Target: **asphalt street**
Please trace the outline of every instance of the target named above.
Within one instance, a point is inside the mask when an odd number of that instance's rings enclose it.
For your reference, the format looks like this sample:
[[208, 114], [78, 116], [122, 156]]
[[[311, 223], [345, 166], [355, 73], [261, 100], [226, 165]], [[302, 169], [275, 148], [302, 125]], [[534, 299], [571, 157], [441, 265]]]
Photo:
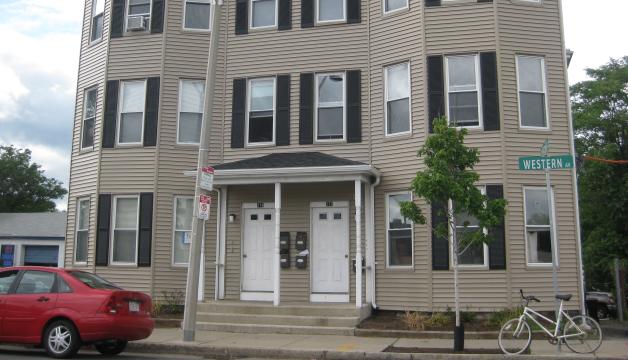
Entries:
[[[145, 354], [125, 353], [115, 356], [106, 357], [101, 355], [95, 351], [87, 349], [82, 349], [74, 359], [77, 360], [103, 360], [107, 359], [128, 360], [200, 360], [205, 358], [197, 356], [174, 355], [152, 354]], [[13, 346], [0, 346], [0, 359], [3, 360], [37, 360], [50, 359], [43, 349], [25, 348]]]

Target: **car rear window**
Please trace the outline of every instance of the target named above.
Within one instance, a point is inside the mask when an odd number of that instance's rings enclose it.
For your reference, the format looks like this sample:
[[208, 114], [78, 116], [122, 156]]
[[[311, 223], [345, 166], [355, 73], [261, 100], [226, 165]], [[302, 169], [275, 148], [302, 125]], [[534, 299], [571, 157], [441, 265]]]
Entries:
[[116, 290], [120, 289], [119, 287], [96, 275], [90, 273], [79, 271], [71, 271], [70, 275], [79, 280], [86, 285], [92, 288], [97, 289], [109, 289]]

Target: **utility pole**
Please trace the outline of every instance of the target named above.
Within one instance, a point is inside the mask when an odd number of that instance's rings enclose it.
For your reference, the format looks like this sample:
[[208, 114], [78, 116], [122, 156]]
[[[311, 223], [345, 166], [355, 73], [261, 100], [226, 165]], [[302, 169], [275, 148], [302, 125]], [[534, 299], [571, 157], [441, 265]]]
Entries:
[[195, 341], [196, 321], [201, 253], [201, 249], [204, 221], [199, 218], [199, 208], [198, 203], [201, 195], [206, 195], [206, 191], [201, 188], [201, 168], [207, 165], [210, 138], [212, 111], [213, 111], [216, 65], [223, 0], [211, 0], [211, 28], [205, 88], [204, 109], [202, 118], [201, 133], [196, 174], [195, 197], [195, 203], [193, 215], [192, 232], [186, 287], [183, 327], [183, 341]]

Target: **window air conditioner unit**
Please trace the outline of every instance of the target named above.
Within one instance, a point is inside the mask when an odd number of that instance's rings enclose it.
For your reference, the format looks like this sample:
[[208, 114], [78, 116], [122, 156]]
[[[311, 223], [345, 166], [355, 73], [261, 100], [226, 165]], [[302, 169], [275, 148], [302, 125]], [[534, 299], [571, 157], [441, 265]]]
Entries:
[[147, 19], [148, 18], [143, 15], [136, 15], [132, 16], [129, 16], [127, 20], [127, 30], [130, 31], [141, 31], [146, 30]]

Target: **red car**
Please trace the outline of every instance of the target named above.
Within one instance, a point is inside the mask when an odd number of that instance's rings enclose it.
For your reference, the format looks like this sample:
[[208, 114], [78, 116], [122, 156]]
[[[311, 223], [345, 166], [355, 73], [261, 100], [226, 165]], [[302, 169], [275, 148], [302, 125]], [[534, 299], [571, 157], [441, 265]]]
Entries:
[[112, 355], [118, 354], [124, 350], [128, 341], [147, 338], [153, 332], [154, 322], [150, 316], [151, 298], [142, 292], [126, 291], [91, 273], [76, 270], [26, 266], [0, 269], [0, 342], [41, 345], [51, 357], [58, 358], [66, 358], [74, 355], [83, 344], [93, 344], [101, 354]]

